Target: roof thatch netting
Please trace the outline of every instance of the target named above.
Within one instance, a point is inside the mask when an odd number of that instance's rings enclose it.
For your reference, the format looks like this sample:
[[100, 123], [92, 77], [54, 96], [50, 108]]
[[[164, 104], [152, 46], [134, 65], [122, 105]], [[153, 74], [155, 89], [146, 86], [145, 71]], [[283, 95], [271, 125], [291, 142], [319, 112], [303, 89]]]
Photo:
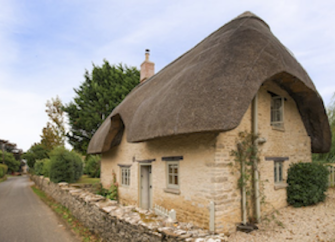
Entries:
[[250, 12], [246, 12], [231, 21], [209, 36], [189, 51], [171, 63], [151, 78], [136, 87], [110, 115], [96, 132], [89, 145], [88, 153], [101, 153], [110, 149], [112, 145], [116, 145], [120, 142], [121, 130], [124, 126], [127, 130], [127, 142], [139, 142], [162, 137], [199, 132], [212, 132], [227, 131], [237, 127], [255, 95], [264, 81], [273, 80], [293, 97], [296, 103], [307, 131], [312, 139], [312, 152], [325, 152], [329, 150], [331, 137], [329, 125], [322, 99], [316, 90], [309, 76], [297, 61], [272, 33], [265, 22]]

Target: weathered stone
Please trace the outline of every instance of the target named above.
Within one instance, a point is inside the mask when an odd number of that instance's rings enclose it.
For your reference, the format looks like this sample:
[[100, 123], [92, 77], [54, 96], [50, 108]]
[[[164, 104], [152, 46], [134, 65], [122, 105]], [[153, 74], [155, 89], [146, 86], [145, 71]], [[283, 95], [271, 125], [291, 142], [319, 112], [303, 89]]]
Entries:
[[[134, 241], [140, 241], [159, 242], [163, 241], [167, 242], [178, 241], [192, 241], [198, 237], [207, 238], [212, 238], [216, 239], [218, 237], [209, 237], [208, 231], [197, 228], [192, 223], [167, 223], [166, 217], [157, 216], [150, 211], [137, 208], [134, 206], [124, 206], [118, 205], [116, 201], [112, 201], [101, 196], [90, 193], [87, 190], [79, 189], [74, 186], [60, 186], [51, 182], [47, 182], [43, 177], [31, 176], [37, 186], [51, 196], [58, 202], [67, 207], [72, 213], [79, 220], [92, 231], [98, 234], [105, 241], [121, 241], [119, 242], [133, 241], [133, 237], [138, 239]], [[195, 217], [201, 219], [203, 215], [200, 211]], [[162, 227], [164, 224], [169, 224], [171, 227]], [[143, 218], [146, 222], [142, 221]]]

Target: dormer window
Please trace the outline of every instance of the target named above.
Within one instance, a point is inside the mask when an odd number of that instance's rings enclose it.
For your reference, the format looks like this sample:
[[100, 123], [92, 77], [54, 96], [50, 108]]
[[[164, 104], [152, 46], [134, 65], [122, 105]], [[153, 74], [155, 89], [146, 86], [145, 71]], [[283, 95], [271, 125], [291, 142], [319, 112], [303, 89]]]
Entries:
[[284, 129], [284, 98], [277, 95], [271, 97], [271, 126], [275, 128], [282, 129]]

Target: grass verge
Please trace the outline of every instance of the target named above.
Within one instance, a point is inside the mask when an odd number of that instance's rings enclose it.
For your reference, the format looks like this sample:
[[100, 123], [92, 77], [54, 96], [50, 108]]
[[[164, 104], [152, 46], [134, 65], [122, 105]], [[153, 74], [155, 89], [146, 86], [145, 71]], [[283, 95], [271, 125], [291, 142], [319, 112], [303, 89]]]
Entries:
[[75, 183], [84, 184], [96, 184], [100, 183], [100, 178], [92, 178], [86, 175], [84, 175]]
[[7, 179], [7, 175], [3, 176], [5, 177], [0, 178], [0, 183], [6, 181]]
[[89, 229], [87, 228], [76, 219], [67, 208], [58, 203], [52, 198], [46, 195], [44, 192], [34, 185], [31, 187], [35, 194], [39, 196], [42, 201], [44, 202], [63, 219], [72, 230], [81, 238], [83, 242], [98, 242], [102, 241], [98, 236], [89, 231]]

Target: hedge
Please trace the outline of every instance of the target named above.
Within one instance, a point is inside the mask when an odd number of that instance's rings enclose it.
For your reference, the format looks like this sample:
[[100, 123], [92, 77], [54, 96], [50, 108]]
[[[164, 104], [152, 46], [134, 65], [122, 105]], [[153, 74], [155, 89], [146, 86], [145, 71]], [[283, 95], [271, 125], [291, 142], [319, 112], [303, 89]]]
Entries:
[[51, 152], [50, 157], [51, 164], [50, 165], [50, 180], [55, 183], [64, 182], [73, 183], [77, 181], [82, 175], [83, 166], [81, 157], [73, 151], [69, 151], [62, 147], [57, 147]]
[[88, 159], [85, 162], [84, 173], [93, 178], [99, 178], [100, 176], [100, 163], [101, 157], [98, 155], [93, 155], [86, 158]]
[[315, 204], [324, 200], [326, 196], [325, 193], [328, 187], [328, 171], [326, 167], [320, 164], [314, 163], [304, 163], [300, 162], [291, 164], [288, 170], [288, 174], [287, 183], [288, 184], [287, 191], [287, 202], [295, 207], [307, 206]]
[[34, 165], [34, 169], [35, 175], [43, 175], [45, 177], [49, 177], [50, 175], [50, 171], [51, 163], [50, 159], [44, 158], [46, 159], [38, 160], [36, 161]]
[[8, 170], [8, 167], [6, 165], [2, 164], [0, 164], [0, 178], [3, 178], [6, 174]]

